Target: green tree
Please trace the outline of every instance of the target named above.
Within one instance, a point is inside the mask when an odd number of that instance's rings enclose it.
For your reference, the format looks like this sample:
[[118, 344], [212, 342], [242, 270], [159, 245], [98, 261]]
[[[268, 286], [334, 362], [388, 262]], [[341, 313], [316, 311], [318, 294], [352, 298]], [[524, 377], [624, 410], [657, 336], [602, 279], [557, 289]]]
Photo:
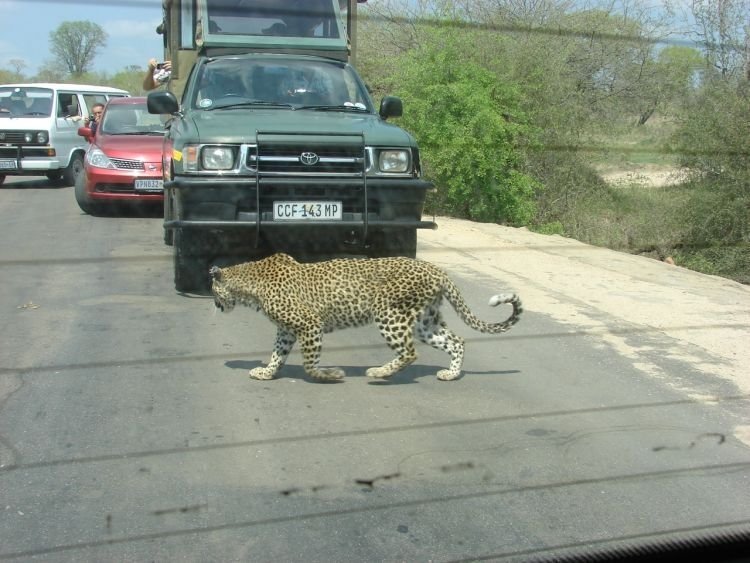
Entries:
[[40, 82], [64, 82], [66, 78], [66, 73], [62, 70], [60, 66], [53, 61], [45, 61], [45, 63], [40, 67], [34, 80]]
[[136, 65], [129, 65], [112, 76], [107, 85], [117, 88], [120, 88], [128, 91], [135, 96], [143, 93], [143, 79], [146, 69]]
[[82, 75], [90, 69], [99, 50], [106, 46], [107, 34], [98, 24], [87, 21], [62, 22], [54, 31], [50, 32], [50, 51], [56, 58], [60, 65], [67, 69], [71, 76], [76, 77]]
[[14, 83], [18, 81], [18, 77], [15, 72], [4, 69], [0, 69], [0, 84]]
[[747, 116], [750, 105], [750, 83], [742, 79], [735, 83], [722, 79], [707, 82], [685, 112], [683, 121], [675, 135], [675, 150], [679, 152], [681, 164], [694, 175], [694, 183], [699, 187], [686, 212], [691, 218], [692, 229], [689, 242], [705, 245], [730, 244], [750, 241], [750, 174], [749, 157], [750, 121]]
[[638, 125], [644, 125], [654, 112], [660, 109], [674, 114], [681, 111], [692, 97], [694, 89], [694, 79], [697, 72], [703, 64], [703, 59], [700, 53], [692, 48], [681, 46], [669, 46], [659, 51], [656, 59], [646, 62], [650, 79], [641, 85], [641, 102], [638, 121]]
[[745, 0], [693, 0], [691, 8], [694, 19], [694, 33], [704, 46], [706, 66], [712, 71], [717, 72], [721, 77], [726, 78], [740, 75], [743, 69], [743, 65], [747, 63], [746, 43], [748, 34], [750, 30], [750, 4]]
[[406, 107], [403, 125], [415, 135], [419, 141], [427, 174], [437, 184], [440, 195], [437, 200], [440, 210], [471, 219], [521, 225], [529, 223], [535, 214], [535, 196], [541, 187], [525, 170], [524, 148], [534, 140], [535, 132], [521, 108], [520, 91], [517, 85], [499, 81], [496, 75], [464, 57], [474, 40], [465, 34], [452, 34], [450, 29], [434, 29], [424, 34], [421, 46], [400, 56], [397, 73], [393, 78]]

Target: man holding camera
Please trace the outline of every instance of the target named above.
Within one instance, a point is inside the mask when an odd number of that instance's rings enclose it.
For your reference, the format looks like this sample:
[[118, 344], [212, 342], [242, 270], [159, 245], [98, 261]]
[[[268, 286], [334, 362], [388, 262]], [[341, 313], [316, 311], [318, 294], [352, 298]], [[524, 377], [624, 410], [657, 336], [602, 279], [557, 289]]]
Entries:
[[85, 119], [85, 126], [91, 129], [93, 135], [96, 131], [99, 123], [103, 114], [104, 106], [102, 103], [95, 103], [91, 108], [91, 115]]

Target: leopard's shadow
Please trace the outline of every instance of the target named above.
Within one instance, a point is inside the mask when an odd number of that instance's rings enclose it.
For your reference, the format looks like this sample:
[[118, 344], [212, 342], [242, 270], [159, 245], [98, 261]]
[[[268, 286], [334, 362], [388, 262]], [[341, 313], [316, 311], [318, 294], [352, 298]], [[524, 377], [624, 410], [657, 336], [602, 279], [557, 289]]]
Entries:
[[[386, 380], [370, 379], [369, 384], [374, 386], [401, 385], [419, 383], [418, 379], [427, 378], [435, 378], [435, 374], [446, 366], [433, 366], [420, 364], [410, 366]], [[300, 365], [285, 365], [279, 372], [276, 379], [294, 379], [316, 384], [335, 384], [345, 382], [347, 378], [366, 377], [366, 369], [371, 366], [340, 366], [346, 373], [346, 378], [339, 380], [323, 381], [310, 377]], [[253, 368], [265, 366], [261, 361], [231, 360], [224, 363], [231, 369], [240, 370], [247, 372]], [[522, 373], [518, 370], [488, 371], [478, 371], [464, 370], [458, 380], [467, 375], [510, 375]]]

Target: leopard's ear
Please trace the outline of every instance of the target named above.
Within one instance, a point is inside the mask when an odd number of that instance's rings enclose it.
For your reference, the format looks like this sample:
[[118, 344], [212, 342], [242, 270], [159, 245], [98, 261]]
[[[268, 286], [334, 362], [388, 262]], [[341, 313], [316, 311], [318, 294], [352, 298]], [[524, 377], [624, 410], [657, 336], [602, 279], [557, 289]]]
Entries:
[[209, 271], [210, 277], [211, 275], [212, 280], [221, 281], [222, 279], [222, 269], [216, 266], [212, 266]]

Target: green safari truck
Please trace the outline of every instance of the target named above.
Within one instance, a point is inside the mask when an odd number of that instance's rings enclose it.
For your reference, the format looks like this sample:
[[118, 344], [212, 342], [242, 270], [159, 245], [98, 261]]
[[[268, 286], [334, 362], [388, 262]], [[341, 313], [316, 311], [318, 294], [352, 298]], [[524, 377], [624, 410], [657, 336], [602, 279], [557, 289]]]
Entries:
[[175, 32], [168, 22], [188, 23], [194, 31], [193, 44], [187, 44], [183, 33], [179, 50], [172, 49], [174, 90], [150, 92], [147, 105], [152, 113], [171, 114], [164, 145], [165, 242], [173, 246], [175, 287], [180, 292], [205, 288], [210, 265], [256, 259], [280, 250], [305, 260], [338, 255], [393, 256], [416, 256], [417, 229], [434, 228], [436, 223], [422, 219], [425, 196], [434, 186], [421, 177], [419, 150], [414, 137], [386, 119], [402, 115], [401, 99], [386, 96], [377, 107], [350, 61], [353, 0], [310, 0], [302, 3], [259, 0], [168, 0], [165, 4], [165, 46]]

